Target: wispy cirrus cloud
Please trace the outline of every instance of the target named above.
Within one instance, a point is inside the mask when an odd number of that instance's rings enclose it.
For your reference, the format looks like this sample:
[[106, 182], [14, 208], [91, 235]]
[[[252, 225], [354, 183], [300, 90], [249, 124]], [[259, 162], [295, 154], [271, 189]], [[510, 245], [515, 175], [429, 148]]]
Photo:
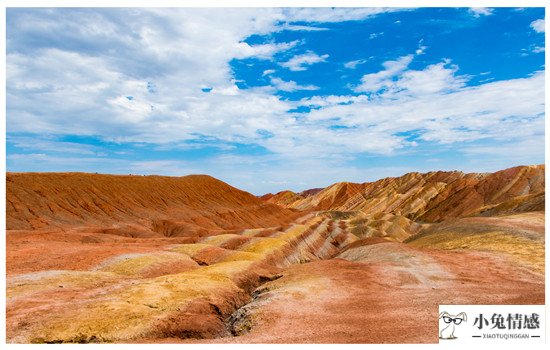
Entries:
[[358, 65], [360, 65], [365, 63], [368, 61], [365, 59], [361, 59], [359, 60], [355, 60], [344, 63], [344, 67], [350, 69], [356, 69]]
[[363, 20], [383, 14], [388, 13], [414, 10], [411, 8], [369, 8], [331, 7], [323, 7], [311, 8], [287, 8], [283, 10], [284, 17], [287, 21], [292, 22], [326, 23], [330, 23], [350, 21]]
[[285, 62], [280, 63], [281, 66], [287, 68], [292, 71], [302, 71], [306, 70], [308, 66], [318, 63], [325, 62], [329, 55], [325, 54], [323, 55], [319, 55], [311, 51], [307, 51], [305, 54], [297, 55]]
[[486, 83], [474, 86], [467, 86], [468, 77], [457, 75], [458, 67], [447, 61], [427, 66], [421, 70], [413, 70], [408, 67], [412, 60], [412, 54], [395, 60], [385, 62], [383, 71], [364, 76], [356, 90], [367, 93], [366, 95], [344, 96], [314, 97], [302, 100], [303, 105], [315, 107], [307, 116], [311, 124], [323, 125], [327, 128], [341, 126], [334, 133], [340, 133], [349, 139], [356, 135], [355, 148], [361, 146], [360, 135], [373, 134], [373, 140], [382, 135], [382, 140], [363, 146], [371, 152], [381, 152], [385, 149], [393, 151], [412, 145], [407, 136], [414, 135], [416, 140], [446, 144], [484, 140], [505, 140], [510, 143], [523, 142], [527, 139], [539, 137], [544, 134], [542, 125], [544, 120], [544, 92], [540, 88], [544, 80], [544, 72], [538, 72], [526, 78]]
[[309, 90], [307, 91], [319, 90], [319, 86], [309, 85], [300, 85], [298, 84], [294, 81], [285, 81], [279, 78], [271, 78], [271, 84], [278, 90], [289, 92], [291, 92], [301, 90]]

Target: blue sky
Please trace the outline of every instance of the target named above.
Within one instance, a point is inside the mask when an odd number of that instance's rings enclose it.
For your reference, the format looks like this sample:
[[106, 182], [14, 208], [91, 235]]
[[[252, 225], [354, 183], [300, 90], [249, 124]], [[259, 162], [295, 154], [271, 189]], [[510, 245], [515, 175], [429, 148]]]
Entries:
[[365, 182], [412, 171], [459, 170], [470, 172], [494, 171], [517, 165], [544, 163], [544, 8], [420, 8], [416, 9], [354, 8], [156, 9], [7, 9], [7, 171], [78, 171], [124, 174], [156, 174], [167, 175], [208, 174], [255, 194], [321, 187], [340, 181]]

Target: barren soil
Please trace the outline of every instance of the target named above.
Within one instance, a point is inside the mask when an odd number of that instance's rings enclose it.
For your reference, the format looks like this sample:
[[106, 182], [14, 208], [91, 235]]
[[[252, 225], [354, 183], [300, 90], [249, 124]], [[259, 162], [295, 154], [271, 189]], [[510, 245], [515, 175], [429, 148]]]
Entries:
[[[121, 177], [87, 174], [55, 174], [48, 183], [46, 174], [8, 175], [7, 281], [6, 332], [9, 343], [432, 343], [437, 342], [438, 304], [544, 304], [544, 211], [539, 173], [529, 168], [478, 178], [476, 183], [490, 183], [493, 187], [471, 203], [484, 204], [470, 208], [474, 216], [451, 217], [441, 222], [416, 221], [416, 210], [430, 206], [438, 216], [445, 212], [426, 199], [426, 190], [415, 185], [418, 175], [385, 184], [389, 189], [402, 186], [384, 206], [407, 207], [413, 211], [296, 211], [270, 204], [209, 177], [173, 178]], [[326, 191], [317, 189], [298, 195], [311, 201], [318, 195], [326, 199]], [[348, 186], [337, 200], [340, 206], [348, 200], [345, 191], [356, 191], [360, 186]], [[495, 185], [495, 178], [514, 182]], [[415, 200], [405, 203], [414, 193], [422, 193]], [[450, 198], [442, 192], [430, 197]], [[433, 172], [429, 178], [447, 177]], [[533, 187], [537, 195], [524, 194]], [[117, 195], [118, 184], [125, 190]], [[368, 201], [360, 206], [373, 208]]]

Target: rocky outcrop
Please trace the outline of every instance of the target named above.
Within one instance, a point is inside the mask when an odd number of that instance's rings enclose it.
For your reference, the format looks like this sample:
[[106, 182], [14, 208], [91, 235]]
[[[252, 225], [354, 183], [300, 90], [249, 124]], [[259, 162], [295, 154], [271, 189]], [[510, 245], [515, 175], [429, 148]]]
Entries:
[[[466, 173], [455, 171], [447, 172], [409, 173], [400, 177], [387, 178], [374, 182], [360, 184], [344, 182], [334, 184], [309, 197], [295, 196], [287, 196], [284, 202], [273, 196], [266, 201], [288, 207], [303, 210], [319, 210], [352, 211], [373, 215], [379, 213], [400, 215], [412, 220], [428, 222], [438, 222], [449, 218], [460, 217], [477, 214], [506, 202], [512, 202], [506, 205], [514, 207], [516, 211], [537, 209], [544, 210], [543, 201], [545, 188], [544, 165], [520, 166], [492, 173]], [[522, 196], [535, 196], [534, 202], [523, 205], [515, 204]]]

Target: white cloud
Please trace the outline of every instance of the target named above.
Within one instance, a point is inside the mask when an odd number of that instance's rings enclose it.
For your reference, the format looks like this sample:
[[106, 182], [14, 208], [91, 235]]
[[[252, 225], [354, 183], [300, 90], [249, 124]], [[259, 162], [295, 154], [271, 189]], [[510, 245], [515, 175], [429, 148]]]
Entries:
[[358, 8], [336, 7], [331, 8], [327, 7], [311, 8], [285, 8], [284, 11], [285, 18], [290, 22], [311, 22], [324, 23], [348, 21], [363, 20], [380, 14], [394, 12], [412, 10], [408, 8]]
[[532, 50], [532, 52], [537, 53], [545, 52], [545, 47], [543, 47], [535, 46]]
[[[178, 76], [155, 80], [159, 93], [148, 93], [146, 80], [135, 81], [117, 72], [110, 71], [105, 62], [78, 54], [49, 50], [43, 52], [41, 57], [32, 59], [18, 55], [9, 55], [9, 64], [25, 66], [28, 70], [10, 70], [9, 97], [8, 107], [11, 112], [8, 117], [9, 131], [16, 132], [91, 135], [100, 135], [107, 139], [114, 139], [118, 141], [139, 141], [157, 143], [164, 143], [193, 138], [192, 134], [205, 134], [227, 140], [238, 140], [255, 134], [254, 124], [276, 125], [271, 119], [278, 120], [290, 106], [274, 96], [268, 90], [256, 89], [239, 90], [232, 80], [207, 83], [214, 88], [208, 93], [201, 92], [201, 80], [186, 70], [180, 72], [182, 80]], [[37, 92], [23, 86], [28, 81], [38, 81], [35, 85], [42, 87]], [[198, 80], [196, 86], [186, 84], [185, 73]]]
[[321, 62], [325, 62], [329, 55], [325, 54], [320, 56], [312, 51], [307, 51], [305, 54], [297, 55], [293, 57], [289, 60], [285, 62], [280, 63], [280, 65], [292, 71], [303, 71], [307, 69], [307, 66]]
[[407, 68], [415, 56], [407, 55], [393, 61], [387, 61], [383, 63], [384, 70], [378, 72], [365, 75], [361, 78], [361, 84], [356, 87], [354, 91], [361, 92], [383, 94], [387, 97], [392, 95], [399, 96], [407, 95], [416, 97], [422, 95], [440, 93], [446, 93], [457, 89], [465, 85], [466, 77], [455, 76], [458, 67], [450, 64], [450, 60], [445, 60], [441, 63], [430, 65], [421, 70], [411, 70]]
[[464, 86], [466, 79], [463, 77], [459, 77], [455, 76], [458, 67], [450, 65], [449, 68], [447, 63], [444, 62], [427, 66], [424, 70], [409, 70], [403, 73], [395, 83], [393, 89], [401, 93], [408, 93], [415, 96], [431, 94], [439, 94], [454, 91]]
[[374, 73], [368, 74], [363, 76], [361, 80], [361, 84], [354, 89], [358, 92], [375, 92], [384, 88], [390, 87], [388, 86], [392, 84], [392, 77], [400, 73], [406, 69], [413, 59], [413, 55], [407, 55], [400, 58], [394, 61], [387, 61], [383, 63], [384, 70]]
[[50, 137], [39, 138], [26, 136], [14, 136], [8, 135], [6, 138], [6, 143], [23, 150], [38, 152], [50, 152], [87, 155], [100, 155], [105, 153], [105, 150], [99, 147], [73, 142], [59, 141]]
[[282, 30], [297, 31], [324, 31], [329, 29], [327, 28], [317, 27], [313, 26], [295, 25], [294, 25], [286, 23], [280, 27], [281, 32]]
[[270, 75], [276, 72], [274, 71], [276, 70], [270, 69], [266, 70], [264, 70], [262, 74], [262, 76]]
[[[204, 135], [221, 142], [259, 143], [258, 129], [270, 130], [278, 139], [280, 130], [287, 128], [303, 129], [286, 111], [293, 108], [294, 103], [277, 98], [270, 87], [247, 89], [238, 89], [229, 65], [231, 59], [251, 57], [270, 59], [274, 54], [296, 47], [298, 42], [252, 45], [243, 41], [252, 34], [268, 34], [285, 28], [302, 30], [318, 28], [293, 22], [313, 23], [358, 20], [400, 9], [347, 9], [279, 9], [275, 8], [237, 9], [152, 9], [57, 9], [9, 10], [10, 34], [7, 41], [7, 74], [8, 132], [61, 135], [93, 135], [104, 140], [120, 142], [144, 142], [164, 145], [180, 143]], [[292, 70], [305, 70], [309, 65], [325, 61], [329, 56], [307, 52], [281, 64]], [[293, 81], [274, 80], [281, 90], [316, 89], [311, 85], [301, 85]], [[37, 43], [36, 36], [48, 38]], [[265, 76], [272, 74], [271, 70], [265, 70]], [[149, 86], [155, 86], [153, 94]]]
[[329, 95], [327, 96], [315, 96], [307, 98], [303, 98], [300, 102], [300, 106], [319, 107], [323, 107], [336, 105], [341, 104], [358, 103], [356, 102], [368, 101], [368, 97], [364, 95], [354, 96], [343, 96]]
[[357, 66], [361, 64], [363, 64], [367, 62], [367, 60], [361, 59], [360, 60], [356, 60], [348, 62], [347, 61], [344, 65], [345, 68], [352, 69], [356, 69]]
[[[275, 53], [293, 47], [298, 42], [249, 45], [242, 41], [253, 33], [268, 33], [276, 30], [276, 23], [281, 17], [280, 10], [266, 9], [119, 9], [115, 18], [100, 8], [87, 10], [54, 10], [46, 16], [33, 11], [23, 11], [9, 33], [17, 33], [19, 41], [8, 39], [7, 72], [8, 131], [16, 132], [87, 135], [97, 135], [108, 140], [165, 143], [187, 140], [203, 134], [226, 140], [241, 140], [255, 134], [255, 125], [275, 125], [290, 105], [272, 95], [272, 91], [260, 88], [240, 90], [236, 85], [228, 62], [235, 58], [253, 57], [266, 58]], [[66, 47], [75, 46], [79, 52], [38, 46], [21, 47], [26, 36], [33, 37], [45, 29], [58, 34]], [[98, 45], [111, 40], [111, 34], [116, 40], [117, 52], [108, 52], [110, 46], [82, 49], [91, 42]], [[149, 83], [154, 84], [156, 93], [149, 92]], [[203, 87], [212, 88], [208, 94], [202, 91]], [[116, 21], [117, 17], [124, 17], [126, 21]]]
[[271, 78], [271, 84], [278, 90], [289, 92], [292, 92], [300, 90], [308, 90], [310, 91], [319, 89], [319, 87], [312, 85], [300, 85], [298, 84], [294, 81], [283, 81], [282, 79], [278, 78]]
[[473, 7], [469, 9], [469, 11], [473, 16], [477, 18], [481, 16], [488, 16], [493, 14], [493, 10], [492, 8], [482, 7]]
[[369, 39], [371, 39], [371, 40], [381, 36], [385, 33], [383, 32], [378, 32], [376, 33], [372, 33], [369, 35]]
[[264, 59], [271, 59], [275, 53], [286, 51], [295, 46], [300, 42], [297, 39], [296, 41], [285, 43], [266, 44], [260, 45], [250, 45], [244, 42], [237, 43], [239, 51], [235, 58], [239, 58], [254, 57]]
[[539, 19], [532, 22], [531, 21], [530, 27], [535, 31], [538, 33], [544, 33], [545, 31], [545, 20], [543, 19]]
[[[396, 80], [397, 87], [394, 91], [381, 94], [376, 99], [369, 98], [349, 97], [339, 100], [333, 96], [333, 101], [319, 104], [320, 108], [311, 111], [307, 117], [311, 124], [322, 125], [342, 125], [348, 127], [347, 132], [357, 136], [365, 134], [365, 139], [369, 139], [369, 133], [376, 135], [371, 141], [376, 144], [369, 147], [371, 152], [381, 152], [384, 147], [390, 152], [408, 145], [406, 139], [399, 135], [415, 130], [419, 138], [423, 140], [443, 144], [481, 140], [497, 140], [511, 142], [527, 139], [542, 132], [544, 119], [544, 93], [543, 89], [544, 73], [539, 72], [528, 78], [494, 82], [475, 86], [466, 86], [464, 77], [455, 76], [456, 68], [438, 64], [429, 66], [421, 71], [403, 71]], [[301, 102], [305, 105], [310, 105], [315, 102], [315, 97]], [[434, 77], [434, 81], [430, 81], [430, 77]]]
[[422, 46], [422, 44], [415, 52], [416, 55], [419, 55], [424, 54], [424, 50], [425, 51], [427, 47], [426, 46]]

